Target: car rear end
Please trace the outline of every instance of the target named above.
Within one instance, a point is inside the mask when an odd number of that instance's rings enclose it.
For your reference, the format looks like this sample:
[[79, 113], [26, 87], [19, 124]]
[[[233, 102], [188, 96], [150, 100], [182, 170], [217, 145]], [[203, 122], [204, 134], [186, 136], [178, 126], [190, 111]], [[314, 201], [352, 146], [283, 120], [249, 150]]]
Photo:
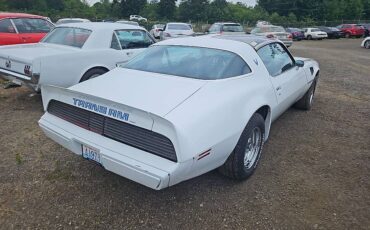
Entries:
[[364, 36], [365, 32], [365, 28], [363, 26], [359, 25], [353, 25], [352, 29], [351, 27], [352, 33], [352, 35], [358, 37], [360, 37]]
[[32, 88], [33, 90], [38, 91], [39, 89], [38, 83], [40, 76], [40, 71], [41, 65], [39, 59], [30, 59], [22, 58], [21, 56], [17, 56], [11, 55], [11, 52], [1, 52], [3, 51], [0, 47], [0, 73], [1, 77], [14, 83], [18, 85], [25, 85]]
[[181, 37], [192, 36], [194, 35], [194, 32], [190, 25], [185, 23], [168, 23], [166, 26], [165, 30], [162, 33], [161, 40], [165, 40], [173, 38], [177, 38]]
[[39, 121], [39, 125], [47, 136], [64, 147], [83, 158], [103, 166], [107, 170], [156, 190], [170, 186], [170, 179], [174, 179], [175, 172], [184, 168], [190, 168], [192, 161], [182, 162], [177, 153], [178, 147], [174, 126], [165, 119], [134, 107], [70, 90], [47, 86], [43, 86], [43, 100], [45, 113]]

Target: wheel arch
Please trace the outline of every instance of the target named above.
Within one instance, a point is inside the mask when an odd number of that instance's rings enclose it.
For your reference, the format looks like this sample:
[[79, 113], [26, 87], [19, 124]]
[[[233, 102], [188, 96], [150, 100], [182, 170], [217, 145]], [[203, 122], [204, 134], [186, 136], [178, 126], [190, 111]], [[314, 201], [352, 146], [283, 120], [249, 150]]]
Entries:
[[87, 70], [83, 71], [80, 77], [79, 81], [80, 83], [82, 79], [85, 74], [90, 71], [96, 69], [101, 69], [106, 71], [107, 72], [111, 70], [107, 67], [102, 65], [96, 65], [98, 66], [89, 67]]
[[271, 122], [271, 110], [270, 106], [266, 105], [263, 105], [258, 109], [254, 112], [260, 114], [263, 118], [265, 122], [265, 141], [267, 140], [270, 132]]

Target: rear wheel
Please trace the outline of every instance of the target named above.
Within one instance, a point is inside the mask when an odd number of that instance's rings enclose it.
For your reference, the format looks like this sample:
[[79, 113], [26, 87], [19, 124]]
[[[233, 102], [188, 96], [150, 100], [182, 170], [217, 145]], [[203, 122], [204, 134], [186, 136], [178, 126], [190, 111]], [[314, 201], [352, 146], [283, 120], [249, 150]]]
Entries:
[[246, 179], [252, 175], [256, 168], [258, 164], [261, 154], [264, 142], [265, 128], [264, 119], [260, 114], [256, 113], [252, 117], [248, 123], [241, 136], [235, 148], [223, 166], [220, 167], [219, 170], [224, 175], [237, 180], [242, 180]]
[[312, 36], [310, 35], [308, 35], [307, 38], [308, 40], [312, 40]]
[[101, 68], [96, 68], [92, 69], [86, 72], [81, 79], [80, 82], [86, 81], [92, 79], [101, 75], [107, 72], [108, 72], [108, 70]]
[[370, 49], [370, 41], [366, 41], [364, 45], [365, 48]]
[[310, 110], [312, 106], [315, 92], [316, 88], [316, 81], [314, 81], [309, 89], [303, 97], [298, 101], [294, 104], [294, 108], [295, 107], [299, 109], [306, 110]]
[[345, 38], [351, 38], [351, 34], [350, 33], [346, 33], [345, 36]]

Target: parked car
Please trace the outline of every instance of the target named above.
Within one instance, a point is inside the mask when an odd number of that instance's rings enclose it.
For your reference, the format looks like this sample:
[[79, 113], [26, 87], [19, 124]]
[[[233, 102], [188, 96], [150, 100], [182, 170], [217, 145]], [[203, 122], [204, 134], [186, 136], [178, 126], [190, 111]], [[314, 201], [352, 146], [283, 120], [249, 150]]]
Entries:
[[217, 22], [213, 24], [210, 27], [207, 32], [210, 34], [245, 34], [245, 32], [243, 28], [239, 23], [229, 22]]
[[252, 29], [251, 34], [257, 35], [260, 36], [264, 36], [271, 39], [278, 39], [282, 41], [287, 47], [290, 47], [293, 43], [293, 37], [290, 33], [286, 32], [284, 28], [280, 26], [266, 25], [267, 26], [262, 26]]
[[304, 28], [304, 34], [306, 39], [309, 40], [321, 40], [327, 38], [328, 38], [328, 34], [326, 32], [319, 30], [321, 29], [315, 28]]
[[358, 24], [361, 25], [363, 27], [364, 27], [365, 30], [364, 35], [365, 38], [370, 36], [370, 23], [368, 24]]
[[355, 37], [360, 37], [364, 36], [365, 32], [365, 30], [361, 25], [353, 24], [343, 24], [336, 27], [339, 29], [343, 32], [346, 38]]
[[155, 24], [154, 26], [153, 24], [151, 31], [150, 29], [150, 34], [157, 39], [161, 38], [160, 37], [161, 30], [162, 32], [163, 30], [165, 25], [161, 24]]
[[370, 49], [370, 37], [368, 37], [364, 39], [361, 45], [361, 46], [365, 48]]
[[139, 23], [134, 21], [120, 20], [115, 22], [118, 23], [130, 25], [139, 26]]
[[220, 167], [221, 172], [234, 179], [243, 180], [252, 175], [260, 159], [263, 146], [269, 135], [271, 123], [292, 105], [307, 110], [311, 109], [319, 72], [319, 64], [311, 59], [294, 58], [282, 42], [255, 36], [243, 35], [222, 36], [221, 35], [171, 39], [155, 44], [120, 68], [117, 68], [102, 76], [66, 89], [43, 85], [42, 92], [45, 113], [38, 123], [47, 136], [79, 156], [102, 165], [105, 169], [149, 187], [157, 190], [165, 188]]
[[78, 23], [91, 22], [91, 21], [87, 19], [77, 18], [62, 18], [64, 19], [59, 19], [56, 23], [56, 25], [64, 24], [73, 23]]
[[0, 45], [24, 44], [29, 43], [36, 43], [40, 41], [54, 26], [48, 19], [42, 16], [28, 14], [16, 13], [0, 13]]
[[334, 27], [329, 27], [321, 26], [317, 28], [319, 29], [319, 30], [327, 33], [328, 37], [329, 38], [334, 39], [338, 39], [342, 37], [344, 37], [344, 33], [340, 30], [339, 29]]
[[130, 15], [130, 21], [134, 20], [138, 21], [142, 21], [147, 22], [147, 18], [142, 17], [138, 15]]
[[181, 37], [188, 36], [192, 36], [195, 34], [192, 28], [193, 27], [186, 23], [167, 23], [160, 34], [160, 40], [166, 40], [168, 39]]
[[302, 30], [298, 28], [286, 28], [286, 32], [290, 33], [292, 35], [293, 39], [293, 40], [300, 41], [304, 39], [305, 39], [304, 33], [303, 30]]
[[64, 87], [68, 87], [78, 83], [98, 76], [116, 67], [117, 64], [128, 60], [155, 42], [144, 28], [128, 25], [116, 23], [79, 23], [65, 24], [58, 26], [51, 32], [38, 44], [19, 45], [0, 47], [0, 74], [7, 79], [18, 85], [26, 85], [36, 91], [40, 91], [40, 86], [45, 84]]

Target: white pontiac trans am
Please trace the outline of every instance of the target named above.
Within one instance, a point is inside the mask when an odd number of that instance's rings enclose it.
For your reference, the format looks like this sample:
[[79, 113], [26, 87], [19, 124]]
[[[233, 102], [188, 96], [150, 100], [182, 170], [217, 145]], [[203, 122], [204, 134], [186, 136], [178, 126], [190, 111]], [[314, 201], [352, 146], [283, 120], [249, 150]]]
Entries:
[[162, 189], [218, 168], [227, 176], [239, 180], [247, 179], [254, 171], [260, 158], [263, 145], [269, 136], [270, 124], [292, 105], [307, 110], [311, 108], [319, 73], [318, 63], [310, 59], [294, 58], [281, 41], [246, 35], [225, 36], [219, 35], [212, 37], [179, 38], [156, 43], [124, 65], [96, 78], [65, 89], [45, 85], [42, 90], [45, 113], [40, 120], [39, 124], [47, 136], [76, 154], [100, 164], [106, 169], [127, 178], [154, 189]]
[[126, 62], [134, 56], [155, 42], [155, 41], [143, 27], [114, 23], [79, 23], [63, 24], [56, 27], [42, 40], [38, 43], [34, 44], [14, 45], [0, 47], [0, 75], [18, 85], [25, 85], [36, 91], [40, 91], [41, 85], [53, 85], [63, 87], [69, 87], [78, 83], [103, 74], [116, 67], [118, 63]]

